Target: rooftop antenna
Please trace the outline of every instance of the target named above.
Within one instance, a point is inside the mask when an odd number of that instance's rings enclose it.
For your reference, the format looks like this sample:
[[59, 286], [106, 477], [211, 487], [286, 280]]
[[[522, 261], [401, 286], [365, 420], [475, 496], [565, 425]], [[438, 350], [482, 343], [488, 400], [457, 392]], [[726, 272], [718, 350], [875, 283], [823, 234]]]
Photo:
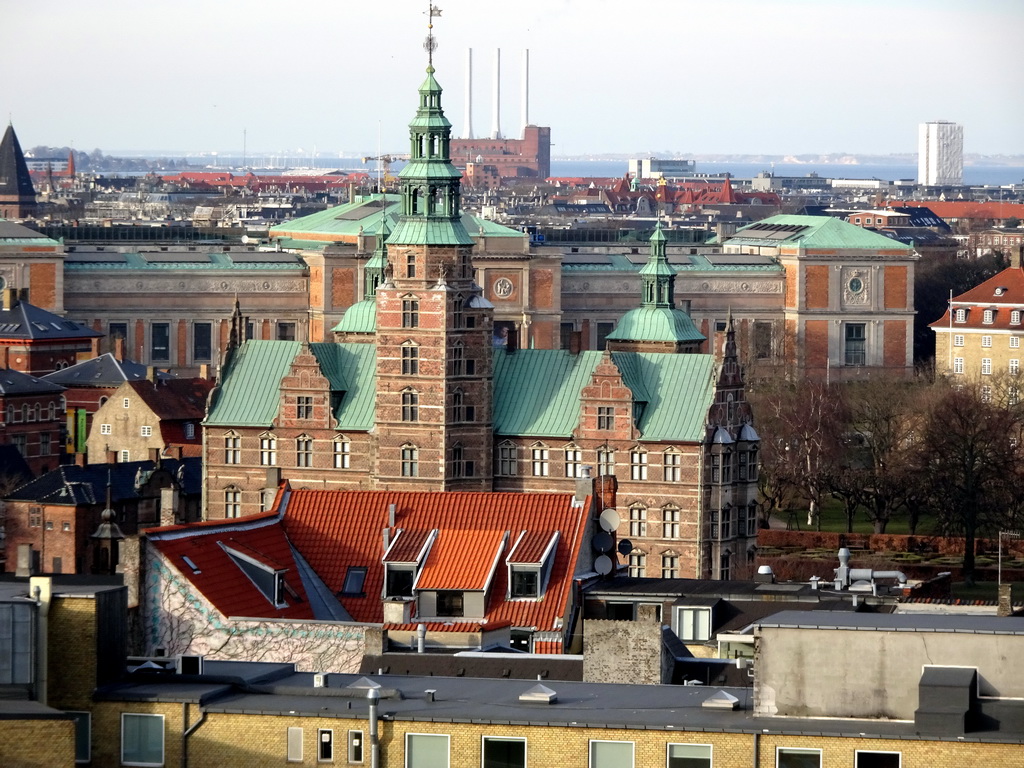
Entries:
[[433, 72], [432, 60], [432, 56], [437, 47], [437, 42], [432, 33], [434, 16], [440, 17], [442, 12], [438, 7], [432, 4], [428, 4], [428, 35], [423, 45], [424, 49], [428, 54], [428, 69]]

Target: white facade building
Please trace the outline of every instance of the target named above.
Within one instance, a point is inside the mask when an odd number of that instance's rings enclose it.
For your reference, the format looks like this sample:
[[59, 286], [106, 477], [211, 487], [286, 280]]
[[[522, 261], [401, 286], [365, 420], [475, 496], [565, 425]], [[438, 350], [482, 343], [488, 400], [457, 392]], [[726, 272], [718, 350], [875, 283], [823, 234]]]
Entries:
[[946, 121], [935, 121], [919, 124], [919, 137], [918, 180], [920, 184], [927, 186], [961, 185], [963, 181], [963, 125]]

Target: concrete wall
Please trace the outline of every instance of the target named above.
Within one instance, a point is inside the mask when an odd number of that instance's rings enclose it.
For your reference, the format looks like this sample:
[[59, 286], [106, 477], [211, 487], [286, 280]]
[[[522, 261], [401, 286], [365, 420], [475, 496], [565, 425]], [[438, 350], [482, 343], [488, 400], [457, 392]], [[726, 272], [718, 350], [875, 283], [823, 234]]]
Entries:
[[662, 683], [667, 665], [663, 658], [661, 622], [655, 618], [656, 605], [640, 605], [636, 621], [596, 620], [586, 620], [584, 624], [583, 679], [588, 682], [658, 684]]
[[756, 639], [755, 713], [765, 715], [823, 717], [887, 718], [913, 720], [918, 704], [918, 685], [924, 666], [973, 666], [978, 668], [980, 696], [1024, 697], [1024, 667], [1015, 662], [1024, 654], [1024, 636], [943, 632], [774, 628], [762, 627]]

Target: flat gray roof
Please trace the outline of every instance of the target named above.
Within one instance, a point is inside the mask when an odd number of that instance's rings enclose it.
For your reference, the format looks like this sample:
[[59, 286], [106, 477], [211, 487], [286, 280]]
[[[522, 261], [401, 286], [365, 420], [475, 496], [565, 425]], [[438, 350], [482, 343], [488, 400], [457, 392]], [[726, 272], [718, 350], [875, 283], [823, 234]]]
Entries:
[[797, 611], [783, 611], [757, 622], [759, 626], [769, 628], [793, 628], [925, 632], [943, 632], [985, 634], [1024, 634], [1024, 618], [969, 615], [925, 614], [897, 614], [853, 613], [832, 611], [801, 612]]

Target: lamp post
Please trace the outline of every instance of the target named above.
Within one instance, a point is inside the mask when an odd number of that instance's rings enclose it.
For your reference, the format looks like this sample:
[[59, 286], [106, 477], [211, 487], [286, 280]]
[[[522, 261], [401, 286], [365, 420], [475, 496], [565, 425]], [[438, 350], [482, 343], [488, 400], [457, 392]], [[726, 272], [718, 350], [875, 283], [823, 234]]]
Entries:
[[1011, 530], [1009, 531], [1000, 531], [998, 535], [998, 550], [997, 583], [997, 588], [1002, 583], [1001, 579], [1002, 563], [1002, 542], [1004, 538], [1011, 539], [1020, 539], [1020, 532], [1015, 530]]

